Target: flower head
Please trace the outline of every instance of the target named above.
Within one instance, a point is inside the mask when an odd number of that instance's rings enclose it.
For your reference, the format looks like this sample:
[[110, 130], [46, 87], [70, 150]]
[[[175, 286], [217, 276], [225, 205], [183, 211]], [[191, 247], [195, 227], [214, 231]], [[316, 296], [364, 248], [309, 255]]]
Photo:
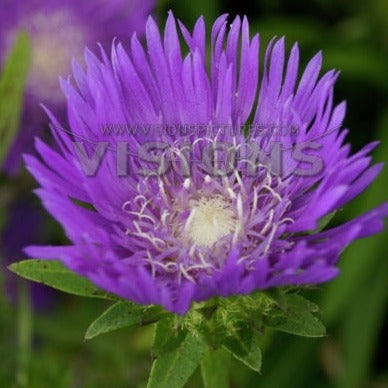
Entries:
[[298, 83], [299, 48], [295, 44], [286, 60], [284, 39], [272, 40], [266, 49], [263, 74], [259, 77], [259, 39], [257, 35], [250, 39], [248, 20], [236, 18], [228, 31], [227, 16], [218, 17], [212, 28], [210, 58], [206, 57], [205, 21], [200, 17], [191, 33], [180, 23], [180, 29], [189, 51], [183, 57], [174, 16], [170, 12], [162, 38], [154, 21], [150, 17], [146, 29], [147, 52], [133, 35], [128, 53], [120, 43], [113, 44], [110, 60], [103, 50], [99, 59], [88, 50], [85, 55], [86, 71], [76, 64], [73, 69], [75, 84], [70, 80], [61, 82], [67, 101], [69, 128], [63, 128], [51, 113], [52, 130], [61, 151], [57, 153], [38, 139], [35, 145], [42, 159], [26, 156], [27, 167], [41, 185], [37, 192], [49, 212], [62, 224], [71, 243], [61, 247], [31, 247], [26, 250], [30, 256], [49, 259], [59, 259], [67, 266], [105, 290], [141, 304], [159, 304], [176, 313], [185, 313], [193, 301], [202, 301], [212, 297], [251, 293], [255, 290], [290, 285], [322, 283], [338, 274], [336, 263], [342, 250], [353, 240], [379, 232], [383, 228], [382, 218], [388, 214], [388, 203], [343, 225], [321, 232], [317, 231], [319, 221], [344, 205], [368, 186], [380, 171], [381, 165], [370, 166], [369, 152], [376, 146], [374, 142], [352, 156], [344, 140], [347, 131], [341, 129], [346, 104], [333, 105], [333, 88], [338, 74], [331, 70], [319, 78], [322, 58], [320, 52], [310, 60]]
[[21, 153], [32, 143], [33, 131], [43, 126], [43, 121], [39, 104], [47, 103], [59, 113], [63, 108], [65, 101], [58, 85], [58, 79], [59, 75], [66, 76], [71, 72], [71, 58], [81, 59], [85, 46], [93, 48], [99, 43], [105, 48], [109, 47], [114, 37], [125, 38], [135, 32], [142, 33], [146, 19], [153, 6], [154, 0], [137, 0], [85, 1], [33, 0], [29, 1], [19, 0], [6, 0], [0, 11], [0, 51], [2, 55], [0, 59], [4, 59], [9, 50], [15, 42], [19, 31], [23, 29], [28, 33], [32, 49], [31, 67], [26, 90], [26, 98], [23, 128], [5, 164], [5, 170], [12, 174], [16, 172]]

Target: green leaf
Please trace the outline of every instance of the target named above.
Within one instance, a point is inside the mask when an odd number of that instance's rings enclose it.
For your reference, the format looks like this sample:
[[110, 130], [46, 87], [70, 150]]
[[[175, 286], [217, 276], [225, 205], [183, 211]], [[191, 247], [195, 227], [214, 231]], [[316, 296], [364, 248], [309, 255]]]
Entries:
[[201, 372], [203, 383], [205, 388], [224, 388], [229, 386], [229, 373], [228, 366], [230, 362], [230, 354], [226, 349], [221, 348], [214, 350], [210, 349], [205, 353], [203, 358], [201, 362]]
[[280, 303], [282, 304], [284, 309], [289, 310], [291, 310], [295, 312], [302, 312], [315, 313], [319, 311], [319, 306], [311, 301], [296, 293], [292, 293], [294, 294], [288, 294], [284, 295], [284, 300]]
[[126, 327], [130, 327], [140, 325], [145, 325], [157, 322], [162, 317], [168, 313], [158, 306], [139, 306], [126, 301], [119, 301], [110, 307], [89, 326], [85, 335], [85, 339], [92, 339], [102, 334], [117, 330]]
[[173, 322], [169, 319], [158, 322], [154, 342], [154, 350], [156, 350], [157, 357], [153, 364], [150, 375], [147, 388], [178, 388], [183, 387], [200, 363], [201, 359], [206, 348], [206, 346], [202, 339], [185, 331], [178, 332], [173, 338], [169, 337], [169, 331]]
[[19, 35], [16, 43], [8, 57], [4, 65], [0, 81], [0, 164], [4, 160], [19, 128], [21, 110], [22, 106], [24, 89], [28, 71], [30, 59], [30, 47], [27, 35], [23, 31]]
[[170, 317], [159, 321], [155, 328], [155, 332], [152, 349], [153, 356], [157, 357], [164, 353], [174, 350], [183, 342], [186, 336], [187, 332], [186, 330], [180, 328], [176, 325], [174, 317]]
[[24, 278], [30, 280], [44, 284], [68, 293], [80, 296], [107, 299], [114, 299], [114, 297], [96, 287], [88, 280], [78, 275], [64, 267], [59, 261], [49, 261], [32, 259], [14, 263], [8, 267], [11, 271]]
[[314, 304], [301, 296], [297, 294], [290, 294], [288, 295], [284, 295], [284, 297], [280, 304], [264, 315], [264, 325], [277, 330], [306, 337], [320, 337], [324, 336], [326, 332], [324, 326], [320, 320], [311, 313], [318, 311], [318, 307]]
[[257, 372], [260, 372], [262, 361], [262, 357], [257, 335], [252, 328], [246, 325], [240, 325], [239, 329], [232, 333], [228, 336], [224, 338], [223, 342], [223, 346], [229, 351], [230, 351], [235, 358], [242, 362], [250, 368]]
[[349, 305], [346, 317], [345, 315], [342, 339], [343, 361], [343, 366], [342, 371], [339, 377], [338, 386], [345, 388], [352, 388], [363, 387], [367, 385], [368, 374], [370, 374], [373, 358], [376, 353], [376, 347], [380, 344], [378, 336], [383, 326], [388, 304], [388, 289], [387, 285], [388, 261], [382, 259], [367, 283], [361, 286], [353, 299], [357, 302]]

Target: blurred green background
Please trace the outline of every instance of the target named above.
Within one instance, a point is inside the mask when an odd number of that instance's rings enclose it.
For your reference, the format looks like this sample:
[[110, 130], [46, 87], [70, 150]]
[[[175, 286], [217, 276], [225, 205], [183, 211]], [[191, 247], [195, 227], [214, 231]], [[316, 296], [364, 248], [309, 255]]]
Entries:
[[[299, 42], [303, 65], [318, 50], [323, 49], [325, 69], [335, 68], [342, 71], [336, 89], [336, 101], [348, 100], [348, 111], [345, 126], [351, 129], [348, 139], [356, 150], [369, 141], [379, 139], [382, 143], [374, 154], [375, 161], [387, 161], [388, 157], [388, 1], [312, 0], [308, 2], [279, 0], [173, 0], [159, 0], [156, 13], [161, 23], [165, 20], [168, 9], [172, 9], [177, 17], [191, 28], [199, 15], [204, 14], [209, 25], [220, 13], [228, 12], [232, 18], [237, 14], [249, 16], [252, 33], [261, 32], [261, 54], [270, 37], [285, 35], [288, 49], [295, 40]], [[263, 341], [264, 352], [262, 374], [258, 375], [237, 363], [225, 368], [225, 373], [230, 373], [230, 386], [276, 388], [308, 387], [373, 388], [388, 387], [388, 318], [388, 234], [385, 230], [381, 235], [354, 243], [343, 255], [340, 263], [341, 275], [334, 281], [310, 292], [308, 296], [321, 304], [321, 318], [327, 326], [328, 337], [319, 340], [299, 338], [284, 334], [267, 333]], [[57, 298], [53, 307], [46, 311], [30, 313], [27, 300], [12, 304], [4, 297], [0, 302], [0, 387], [14, 387], [16, 375], [20, 385], [32, 387], [145, 387], [152, 360], [149, 354], [153, 329], [149, 327], [132, 330], [123, 330], [86, 342], [82, 339], [86, 328], [107, 306], [102, 301], [77, 298], [61, 294]], [[346, 220], [363, 212], [388, 199], [388, 168], [385, 168], [374, 185], [337, 215], [338, 221]], [[59, 242], [63, 237], [58, 226], [49, 224], [51, 233]], [[197, 371], [188, 384], [192, 387], [201, 387], [200, 375]], [[2, 202], [7, 194], [9, 182], [3, 178]], [[32, 347], [27, 346], [31, 338]]]

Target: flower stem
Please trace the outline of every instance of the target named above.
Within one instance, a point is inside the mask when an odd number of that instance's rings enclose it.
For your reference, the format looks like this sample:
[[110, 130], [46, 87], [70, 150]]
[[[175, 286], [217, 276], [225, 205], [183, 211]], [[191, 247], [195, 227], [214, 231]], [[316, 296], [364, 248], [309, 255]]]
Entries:
[[19, 284], [19, 292], [18, 315], [18, 362], [16, 378], [17, 387], [28, 387], [28, 367], [30, 359], [32, 330], [32, 317], [29, 291], [28, 286], [23, 280]]

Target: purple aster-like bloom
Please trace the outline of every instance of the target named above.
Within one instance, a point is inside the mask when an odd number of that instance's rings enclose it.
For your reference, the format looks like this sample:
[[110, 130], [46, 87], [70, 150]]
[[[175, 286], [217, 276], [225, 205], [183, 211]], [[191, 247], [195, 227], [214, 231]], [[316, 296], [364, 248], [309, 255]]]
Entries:
[[71, 71], [71, 58], [81, 59], [85, 46], [95, 47], [98, 42], [108, 49], [114, 36], [123, 39], [131, 36], [133, 32], [143, 33], [146, 20], [154, 4], [154, 0], [90, 0], [4, 0], [0, 11], [0, 50], [2, 62], [16, 40], [18, 33], [22, 29], [28, 33], [32, 48], [31, 67], [27, 86], [22, 128], [9, 154], [4, 166], [4, 170], [12, 175], [17, 172], [21, 158], [21, 153], [28, 149], [36, 132], [44, 126], [45, 120], [39, 107], [39, 103], [48, 103], [59, 115], [65, 104], [65, 101], [58, 85], [58, 76], [67, 74]]
[[[189, 51], [183, 56], [174, 17], [170, 12], [163, 37], [151, 17], [146, 26], [147, 51], [133, 35], [128, 53], [119, 42], [113, 45], [111, 59], [102, 50], [100, 59], [87, 50], [85, 56], [86, 70], [74, 63], [73, 71], [75, 83], [63, 80], [62, 87], [67, 99], [69, 128], [64, 128], [49, 112], [54, 136], [60, 148], [58, 153], [38, 139], [35, 146], [41, 158], [26, 156], [27, 167], [41, 185], [37, 192], [47, 210], [62, 224], [70, 241], [69, 246], [29, 247], [26, 252], [32, 257], [61, 260], [66, 266], [89, 279], [103, 289], [140, 304], [158, 304], [175, 313], [184, 314], [194, 301], [203, 301], [215, 296], [250, 293], [257, 290], [290, 285], [315, 284], [330, 280], [338, 274], [337, 261], [342, 250], [354, 240], [380, 232], [383, 227], [382, 218], [388, 214], [388, 203], [346, 223], [322, 232], [316, 231], [322, 218], [343, 206], [368, 186], [381, 170], [381, 165], [370, 166], [369, 154], [377, 143], [372, 143], [353, 155], [344, 140], [347, 131], [341, 129], [346, 103], [333, 106], [333, 89], [338, 73], [331, 70], [319, 78], [322, 59], [321, 52], [312, 58], [298, 82], [299, 52], [296, 43], [286, 59], [284, 38], [272, 40], [266, 50], [262, 75], [259, 79], [259, 39], [257, 35], [250, 39], [248, 20], [237, 17], [228, 32], [227, 16], [218, 17], [212, 28], [210, 59], [207, 55], [204, 19], [200, 17], [191, 33], [180, 23], [180, 29]], [[268, 163], [256, 162], [248, 153], [257, 146], [268, 153], [274, 143], [282, 145], [282, 171], [274, 171]], [[232, 169], [209, 168], [225, 150], [238, 154]], [[101, 129], [112, 123], [124, 124], [133, 131], [109, 135]], [[94, 158], [82, 161], [82, 152], [105, 154], [94, 174], [90, 170]], [[124, 143], [126, 147], [128, 167], [117, 160]], [[302, 156], [294, 153], [300, 144], [307, 144], [311, 149]], [[196, 129], [191, 133], [172, 132], [166, 129], [173, 127]], [[319, 167], [313, 174], [307, 172], [312, 160], [320, 160]], [[145, 152], [150, 144], [160, 152], [160, 144], [169, 145], [158, 154]], [[250, 134], [244, 135], [247, 122], [252, 122]], [[269, 131], [267, 127], [297, 130]], [[149, 131], [133, 130], [147, 127]], [[205, 134], [198, 130], [207, 127]]]

